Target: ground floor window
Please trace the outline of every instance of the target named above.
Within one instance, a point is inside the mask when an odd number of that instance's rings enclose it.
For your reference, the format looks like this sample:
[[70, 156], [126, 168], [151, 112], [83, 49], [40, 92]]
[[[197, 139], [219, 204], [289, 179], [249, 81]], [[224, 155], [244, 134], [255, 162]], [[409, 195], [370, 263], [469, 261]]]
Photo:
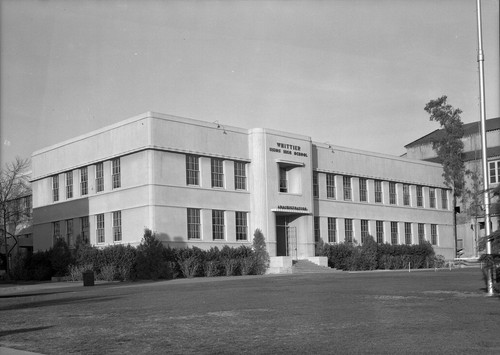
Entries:
[[224, 238], [224, 228], [225, 230], [224, 221], [224, 211], [220, 210], [212, 210], [212, 229], [213, 239], [216, 240], [223, 240]]
[[90, 239], [89, 238], [89, 217], [87, 216], [80, 218], [81, 226], [81, 234], [82, 242], [85, 244], [89, 243]]
[[99, 214], [97, 215], [96, 216], [96, 224], [97, 228], [96, 232], [97, 238], [97, 243], [104, 243], [105, 241], [105, 229], [104, 214]]
[[59, 238], [61, 237], [60, 227], [60, 223], [58, 220], [57, 222], [53, 222], [53, 238], [54, 242]]
[[113, 239], [116, 243], [122, 240], [122, 234], [121, 211], [117, 211], [113, 212]]
[[391, 244], [395, 245], [398, 244], [398, 223], [396, 222], [391, 222]]
[[369, 234], [369, 231], [368, 220], [361, 220], [361, 243], [364, 244]]
[[423, 223], [419, 223], [418, 226], [418, 236], [419, 244], [420, 244], [424, 243], [425, 239], [425, 228]]
[[320, 218], [318, 217], [314, 217], [314, 230], [315, 242], [319, 242], [320, 238]]
[[66, 221], [66, 238], [68, 246], [73, 247], [75, 246], [74, 236], [73, 229], [73, 220], [71, 219], [67, 220]]
[[353, 241], [353, 220], [351, 219], [345, 219], [345, 242], [352, 243]]
[[431, 241], [432, 245], [437, 245], [438, 236], [437, 229], [437, 225], [435, 224], [431, 224]]
[[201, 232], [201, 225], [200, 210], [198, 209], [188, 208], [187, 211], [187, 223], [188, 235], [188, 239], [200, 239], [201, 235], [200, 230]]
[[248, 226], [247, 213], [245, 212], [236, 212], [236, 240], [247, 240], [248, 238]]
[[335, 243], [337, 242], [336, 233], [336, 218], [330, 217], [328, 219], [328, 242], [331, 243]]
[[376, 221], [376, 241], [381, 244], [384, 243], [384, 228], [383, 221]]
[[412, 244], [412, 238], [411, 223], [405, 222], [405, 244], [409, 245]]

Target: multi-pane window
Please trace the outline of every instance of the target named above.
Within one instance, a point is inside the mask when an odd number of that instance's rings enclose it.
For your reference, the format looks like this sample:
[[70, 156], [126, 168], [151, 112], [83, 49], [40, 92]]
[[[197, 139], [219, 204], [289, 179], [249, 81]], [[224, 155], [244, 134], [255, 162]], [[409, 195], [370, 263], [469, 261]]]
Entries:
[[56, 175], [52, 177], [52, 185], [53, 201], [55, 202], [59, 200], [59, 177], [60, 176]]
[[89, 217], [87, 216], [80, 218], [81, 228], [81, 234], [82, 242], [85, 244], [89, 243]]
[[86, 167], [84, 167], [80, 169], [80, 176], [81, 174], [80, 183], [80, 191], [82, 196], [87, 195], [88, 193], [88, 168]]
[[66, 199], [69, 199], [73, 197], [73, 172], [71, 171], [66, 173]]
[[419, 223], [418, 226], [418, 236], [419, 244], [420, 244], [424, 243], [425, 239], [425, 228], [423, 223]]
[[351, 179], [351, 177], [349, 176], [343, 176], [343, 184], [344, 200], [351, 200], [352, 198]]
[[313, 172], [313, 197], [319, 197], [319, 191], [318, 178], [318, 174], [317, 172]]
[[366, 202], [367, 200], [367, 180], [364, 178], [359, 178], [359, 193], [360, 201], [362, 202]]
[[211, 161], [211, 173], [212, 187], [217, 187], [221, 188], [224, 187], [224, 176], [223, 161], [222, 159], [212, 158]]
[[398, 223], [396, 222], [391, 222], [391, 244], [395, 245], [398, 244]]
[[444, 189], [441, 189], [441, 199], [442, 209], [448, 209], [448, 191]]
[[493, 161], [489, 162], [489, 175], [490, 183], [494, 184], [499, 183], [500, 183], [500, 160], [496, 160], [498, 161]]
[[242, 162], [234, 162], [234, 166], [235, 184], [235, 189], [238, 190], [246, 190], [246, 164]]
[[336, 218], [332, 217], [328, 217], [328, 242], [331, 243], [335, 243], [337, 242], [336, 233], [337, 228], [336, 227]]
[[320, 218], [318, 217], [314, 217], [314, 230], [315, 242], [319, 242], [320, 238]]
[[112, 160], [112, 185], [113, 189], [122, 187], [121, 186], [121, 169], [120, 158], [117, 158]]
[[433, 188], [429, 188], [429, 202], [430, 208], [435, 208], [436, 206], [436, 202], [435, 189]]
[[412, 236], [411, 223], [407, 222], [406, 221], [404, 225], [405, 227], [405, 244], [409, 245], [412, 244]]
[[284, 193], [288, 192], [288, 191], [287, 170], [283, 167], [280, 167], [279, 170], [279, 192], [284, 192]]
[[201, 225], [200, 210], [198, 209], [188, 208], [187, 211], [187, 223], [188, 235], [188, 239], [200, 239], [201, 235]]
[[113, 222], [112, 220], [113, 230], [113, 238], [114, 242], [117, 242], [122, 240], [122, 226], [121, 215], [121, 211], [115, 211], [112, 216]]
[[379, 180], [375, 180], [374, 183], [375, 201], [377, 203], [382, 203], [382, 182]]
[[75, 245], [73, 229], [73, 221], [72, 219], [68, 219], [67, 221], [66, 219], [66, 241], [68, 245], [69, 246], [73, 246]]
[[23, 209], [24, 207], [24, 213], [27, 217], [31, 217], [32, 213], [32, 195], [27, 195], [29, 196], [25, 196], [23, 200], [24, 204]]
[[96, 229], [97, 243], [104, 243], [105, 241], [105, 227], [104, 214], [97, 214], [96, 217]]
[[212, 210], [212, 231], [213, 239], [216, 240], [223, 240], [224, 238], [224, 231], [225, 227], [224, 222], [224, 211], [220, 210]]
[[353, 241], [353, 220], [351, 219], [345, 219], [345, 242], [352, 243]]
[[438, 236], [437, 231], [437, 225], [435, 224], [431, 224], [431, 241], [432, 245], [437, 245]]
[[397, 199], [396, 190], [396, 183], [394, 182], [389, 182], [389, 203], [392, 204], [396, 204]]
[[236, 224], [236, 240], [247, 240], [248, 236], [248, 224], [247, 213], [245, 212], [238, 212], [238, 210], [235, 214]]
[[99, 192], [103, 191], [104, 189], [104, 177], [103, 164], [102, 162], [96, 164], [96, 173], [95, 177], [96, 183], [96, 191]]
[[410, 186], [407, 184], [403, 184], [403, 205], [406, 206], [410, 206]]
[[327, 194], [327, 198], [334, 199], [336, 198], [335, 187], [335, 175], [330, 173], [326, 175], [326, 182]]
[[187, 155], [186, 158], [186, 181], [187, 185], [199, 185], [199, 158], [196, 156], [191, 155]]
[[369, 234], [369, 229], [368, 220], [361, 220], [361, 242], [362, 244], [365, 243]]
[[61, 237], [60, 224], [60, 223], [58, 220], [57, 222], [53, 222], [53, 239], [54, 241], [59, 238]]
[[417, 207], [423, 207], [423, 190], [422, 186], [416, 186], [417, 198]]
[[381, 243], [380, 244], [384, 242], [384, 226], [383, 221], [376, 221], [376, 235], [377, 243]]

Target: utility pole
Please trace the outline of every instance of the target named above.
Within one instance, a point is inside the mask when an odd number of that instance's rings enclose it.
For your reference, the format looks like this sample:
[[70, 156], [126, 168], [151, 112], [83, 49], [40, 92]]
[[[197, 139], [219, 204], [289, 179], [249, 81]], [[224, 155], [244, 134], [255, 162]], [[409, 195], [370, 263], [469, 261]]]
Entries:
[[[487, 237], [491, 234], [490, 219], [490, 208], [489, 185], [488, 175], [489, 176], [487, 161], [487, 141], [486, 136], [485, 101], [484, 67], [484, 56], [482, 46], [482, 35], [481, 12], [481, 0], [476, 0], [477, 8], [478, 41], [478, 57], [479, 71], [480, 93], [481, 139], [482, 147], [482, 162], [483, 174], [484, 194], [485, 216], [485, 233]], [[488, 267], [487, 272], [487, 290], [489, 295], [493, 295], [493, 277], [492, 275], [493, 269]], [[491, 256], [491, 242], [488, 238], [486, 246], [486, 252], [488, 256]]]

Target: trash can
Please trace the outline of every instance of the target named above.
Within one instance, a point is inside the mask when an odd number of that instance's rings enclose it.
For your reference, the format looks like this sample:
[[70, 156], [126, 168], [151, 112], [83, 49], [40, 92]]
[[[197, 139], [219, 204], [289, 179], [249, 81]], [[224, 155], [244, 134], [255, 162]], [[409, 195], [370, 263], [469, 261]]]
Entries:
[[82, 273], [83, 277], [83, 286], [94, 286], [94, 272], [90, 270], [86, 271], [85, 271]]

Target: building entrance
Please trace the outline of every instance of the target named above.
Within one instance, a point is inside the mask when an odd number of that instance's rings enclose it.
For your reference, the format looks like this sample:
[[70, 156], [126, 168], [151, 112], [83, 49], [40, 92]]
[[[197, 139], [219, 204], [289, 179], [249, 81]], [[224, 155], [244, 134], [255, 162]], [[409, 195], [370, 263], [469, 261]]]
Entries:
[[285, 216], [276, 216], [276, 227], [277, 249], [277, 256], [290, 256], [293, 260], [297, 260], [297, 228], [288, 225], [288, 218]]

